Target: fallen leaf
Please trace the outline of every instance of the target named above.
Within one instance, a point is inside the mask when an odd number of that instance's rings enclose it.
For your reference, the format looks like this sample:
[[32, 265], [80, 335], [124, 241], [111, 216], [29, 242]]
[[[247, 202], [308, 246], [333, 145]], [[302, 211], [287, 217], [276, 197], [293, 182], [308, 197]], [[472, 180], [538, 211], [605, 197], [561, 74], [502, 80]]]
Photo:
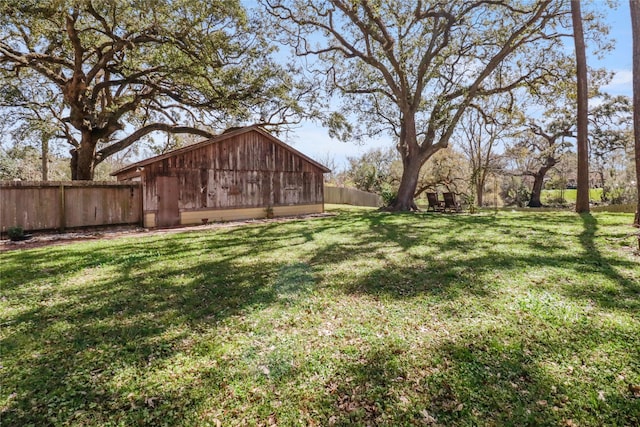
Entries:
[[419, 411], [423, 418], [423, 421], [427, 424], [435, 424], [437, 421], [434, 417], [430, 415], [426, 409]]
[[328, 392], [332, 394], [338, 391], [338, 384], [335, 382], [330, 382], [327, 386], [327, 388]]

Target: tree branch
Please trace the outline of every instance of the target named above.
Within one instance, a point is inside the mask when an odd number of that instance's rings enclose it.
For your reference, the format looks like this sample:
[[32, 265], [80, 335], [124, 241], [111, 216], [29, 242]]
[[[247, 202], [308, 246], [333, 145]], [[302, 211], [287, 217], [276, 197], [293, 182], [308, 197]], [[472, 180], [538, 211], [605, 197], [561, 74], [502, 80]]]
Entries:
[[189, 134], [198, 135], [207, 138], [211, 138], [215, 136], [215, 134], [201, 129], [185, 126], [176, 126], [163, 123], [153, 123], [140, 128], [130, 135], [102, 149], [97, 152], [96, 165], [116, 152], [117, 152], [128, 147], [150, 133], [156, 131], [160, 131], [175, 134]]

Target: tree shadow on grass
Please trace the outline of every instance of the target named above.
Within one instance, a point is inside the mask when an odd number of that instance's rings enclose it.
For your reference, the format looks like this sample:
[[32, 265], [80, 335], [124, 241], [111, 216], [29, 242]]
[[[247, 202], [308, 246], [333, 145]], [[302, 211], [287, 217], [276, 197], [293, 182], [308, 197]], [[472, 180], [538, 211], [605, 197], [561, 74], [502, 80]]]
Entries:
[[[306, 402], [306, 410], [316, 414], [314, 421], [323, 425], [564, 425], [574, 418], [578, 425], [636, 425], [640, 419], [640, 409], [626, 390], [625, 384], [596, 376], [591, 378], [571, 374], [573, 367], [562, 363], [577, 363], [576, 369], [589, 369], [580, 365], [580, 359], [572, 360], [570, 356], [583, 355], [597, 349], [600, 338], [574, 340], [568, 345], [564, 340], [539, 337], [523, 325], [521, 334], [507, 342], [493, 338], [495, 331], [478, 330], [476, 334], [421, 347], [411, 346], [409, 342], [391, 338], [362, 344], [357, 353], [343, 354], [335, 372], [313, 395], [314, 399]], [[596, 337], [604, 333], [600, 330], [582, 326], [566, 331], [574, 337]], [[280, 378], [282, 382], [295, 381], [295, 377], [306, 373], [291, 371], [289, 376]], [[553, 354], [552, 348], [564, 348], [567, 354]], [[556, 366], [567, 371], [567, 375], [557, 375]], [[276, 416], [280, 416], [277, 409], [266, 409]], [[617, 333], [616, 340], [625, 339]]]
[[[121, 371], [151, 372], [190, 348], [188, 342], [198, 330], [210, 330], [230, 317], [240, 316], [245, 310], [294, 300], [297, 292], [305, 292], [314, 279], [303, 264], [290, 265], [290, 260], [243, 262], [264, 250], [233, 237], [236, 233], [227, 233], [223, 247], [216, 246], [217, 254], [191, 265], [177, 264], [157, 270], [154, 265], [173, 256], [206, 255], [211, 248], [206, 239], [194, 240], [192, 236], [139, 242], [131, 241], [112, 247], [94, 247], [86, 254], [86, 245], [22, 255], [23, 265], [24, 274], [15, 282], [3, 289], [6, 298], [17, 298], [30, 294], [35, 303], [30, 308], [13, 314], [8, 318], [0, 345], [5, 355], [23, 354], [20, 359], [6, 359], [3, 386], [12, 396], [2, 409], [3, 425], [41, 425], [45, 419], [52, 423], [82, 423], [83, 416], [109, 417], [114, 410], [123, 423], [178, 424], [177, 419], [163, 419], [167, 412], [158, 408], [163, 405], [188, 407], [191, 403], [189, 396], [157, 396], [153, 407], [135, 392], [136, 379], [128, 378], [119, 386], [108, 385]], [[53, 285], [40, 287], [29, 283], [38, 277], [42, 282], [43, 265], [51, 276], [60, 276]], [[83, 274], [92, 274], [92, 282], [69, 286], [69, 282], [83, 282]], [[293, 232], [289, 237], [305, 239], [303, 233]], [[92, 422], [100, 425], [100, 417]]]
[[576, 261], [584, 271], [591, 271], [604, 276], [614, 282], [617, 287], [604, 287], [593, 284], [580, 284], [576, 286], [566, 288], [567, 295], [574, 297], [589, 298], [601, 306], [607, 308], [627, 307], [636, 310], [640, 310], [640, 283], [622, 275], [616, 267], [625, 267], [629, 269], [638, 269], [638, 265], [631, 262], [614, 261], [603, 255], [595, 241], [598, 228], [598, 223], [595, 217], [588, 213], [583, 213], [581, 217], [583, 224], [583, 230], [579, 237], [584, 252]]
[[[353, 259], [378, 259], [378, 265], [364, 268], [363, 273], [344, 285], [344, 291], [349, 293], [383, 295], [395, 298], [405, 298], [423, 295], [453, 300], [470, 295], [489, 297], [495, 289], [495, 282], [518, 276], [527, 279], [526, 272], [538, 277], [542, 271], [541, 283], [531, 281], [531, 290], [547, 288], [587, 304], [592, 299], [603, 307], [621, 309], [630, 312], [640, 309], [640, 285], [619, 272], [620, 269], [632, 270], [638, 266], [632, 261], [603, 256], [594, 241], [596, 222], [590, 215], [586, 220], [584, 229], [578, 237], [585, 253], [576, 253], [571, 244], [572, 237], [561, 226], [576, 227], [575, 215], [567, 215], [560, 219], [552, 217], [551, 225], [532, 214], [511, 218], [505, 223], [492, 216], [444, 216], [437, 222], [398, 222], [397, 216], [368, 214], [360, 219], [367, 222], [368, 228], [353, 230], [350, 242], [328, 244], [315, 251], [311, 264], [324, 265], [336, 260], [343, 262]], [[619, 287], [614, 288], [591, 282], [586, 287], [579, 283], [563, 285], [552, 280], [545, 284], [544, 274], [554, 274], [559, 276], [558, 280], [570, 280], [575, 274], [586, 272], [602, 276]], [[401, 262], [394, 258], [394, 246], [404, 253]], [[474, 231], [488, 239], [474, 238]], [[465, 229], [472, 234], [465, 234]]]
[[[640, 419], [640, 408], [626, 390], [623, 383], [612, 383], [598, 379], [596, 383], [577, 374], [557, 375], [553, 368], [573, 369], [562, 365], [573, 352], [581, 354], [597, 347], [599, 340], [588, 337], [602, 335], [602, 331], [576, 325], [576, 329], [566, 331], [576, 337], [586, 338], [567, 344], [559, 337], [550, 339], [536, 336], [534, 332], [523, 329], [521, 335], [505, 342], [501, 338], [495, 339], [493, 331], [478, 330], [473, 334], [423, 347], [416, 347], [392, 338], [373, 343], [339, 367], [334, 376], [325, 383], [322, 398], [315, 403], [315, 409], [324, 417], [319, 421], [324, 425], [558, 425], [569, 424], [570, 419], [579, 416], [578, 425], [636, 425]], [[555, 354], [548, 349], [566, 347], [567, 355]], [[618, 334], [617, 340], [625, 339]]]
[[[343, 291], [348, 293], [374, 295], [400, 299], [424, 296], [437, 301], [448, 301], [452, 302], [470, 297], [490, 298], [502, 288], [502, 283], [516, 277], [522, 277], [523, 284], [527, 283], [522, 271], [541, 272], [550, 269], [557, 271], [558, 278], [545, 277], [543, 273], [538, 279], [528, 278], [528, 286], [533, 291], [546, 291], [565, 295], [583, 305], [588, 305], [594, 302], [605, 309], [616, 309], [632, 314], [637, 313], [640, 308], [639, 285], [628, 278], [618, 273], [616, 268], [632, 269], [636, 266], [633, 262], [597, 260], [596, 267], [586, 264], [583, 256], [579, 254], [550, 255], [509, 255], [499, 251], [488, 250], [483, 254], [471, 255], [463, 261], [448, 261], [429, 255], [417, 256], [406, 265], [387, 263], [370, 269], [353, 280], [343, 285]], [[576, 273], [584, 273], [591, 269], [595, 275], [601, 275], [616, 284], [616, 287], [604, 286], [600, 282], [592, 283], [569, 282]], [[607, 262], [608, 267], [604, 269], [599, 268], [603, 262]], [[567, 281], [563, 287], [558, 281]], [[345, 256], [350, 251], [343, 251], [341, 255]], [[339, 253], [335, 249], [331, 253]]]
[[[630, 301], [620, 302], [598, 289], [571, 291], [574, 299], [592, 298], [605, 307], [638, 312], [637, 287], [615, 269], [632, 265], [602, 256], [594, 242], [596, 225], [587, 222], [581, 241], [587, 254], [558, 254], [563, 245], [550, 242], [552, 250], [534, 252], [534, 242], [526, 242], [530, 252], [515, 255], [456, 235], [492, 226], [507, 238], [522, 239], [536, 220], [527, 216], [508, 229], [493, 217], [448, 216], [438, 222], [407, 222], [398, 216], [378, 214], [342, 215], [337, 218], [283, 228], [276, 224], [202, 234], [188, 233], [165, 239], [126, 240], [108, 245], [94, 244], [3, 255], [8, 264], [2, 290], [7, 298], [36, 298], [32, 307], [4, 318], [11, 322], [0, 343], [5, 355], [22, 354], [23, 359], [5, 361], [3, 387], [14, 394], [3, 407], [2, 421], [8, 425], [47, 424], [198, 424], [198, 420], [182, 420], [187, 409], [208, 398], [183, 391], [188, 382], [148, 397], [140, 394], [147, 377], [171, 364], [172, 358], [197, 353], [215, 359], [216, 365], [198, 366], [196, 373], [182, 373], [202, 382], [194, 389], [228, 394], [230, 378], [236, 375], [223, 340], [215, 337], [223, 331], [230, 318], [239, 319], [248, 311], [281, 305], [290, 306], [303, 299], [319, 278], [339, 292], [403, 299], [425, 296], [435, 301], [462, 302], [471, 297], [481, 298], [489, 308], [496, 289], [486, 285], [497, 274], [507, 276], [527, 268], [554, 267], [567, 269], [592, 268], [622, 286]], [[338, 366], [338, 379], [353, 378], [328, 389], [335, 390], [315, 403], [317, 412], [339, 424], [406, 424], [425, 422], [424, 410], [445, 425], [487, 420], [508, 424], [513, 419], [536, 425], [536, 420], [561, 421], [548, 407], [538, 404], [538, 400], [551, 401], [550, 390], [563, 388], [541, 365], [543, 355], [517, 346], [504, 351], [489, 339], [475, 336], [420, 351], [430, 373], [418, 379], [417, 390], [402, 384], [413, 374], [403, 367], [411, 352], [404, 341], [386, 341], [358, 350], [354, 360]], [[303, 359], [293, 370], [286, 356], [273, 351], [268, 384], [298, 380], [305, 375]], [[332, 282], [334, 264], [342, 262], [349, 267], [373, 258], [380, 263], [345, 283]], [[598, 338], [592, 341], [582, 341], [571, 348], [584, 351], [609, 339], [588, 322], [563, 335], [587, 334]], [[194, 349], [189, 343], [200, 330], [211, 335]], [[618, 397], [627, 414], [634, 414], [632, 403]], [[238, 333], [251, 333], [251, 326], [237, 322]], [[453, 263], [445, 259], [447, 253], [465, 255]], [[402, 265], [394, 258], [397, 249], [409, 264]], [[500, 415], [499, 402], [508, 402], [507, 415]], [[264, 259], [265, 254], [278, 251], [285, 257]], [[486, 368], [503, 373], [501, 379], [489, 376]], [[321, 237], [319, 245], [302, 250], [303, 246]], [[81, 283], [89, 272], [97, 278], [91, 283]], [[545, 342], [539, 346], [561, 347], [563, 343]], [[155, 265], [168, 260], [174, 262], [159, 269]], [[77, 280], [80, 285], [63, 287], [68, 282]], [[269, 407], [260, 411], [269, 417]], [[493, 400], [492, 393], [503, 396]]]

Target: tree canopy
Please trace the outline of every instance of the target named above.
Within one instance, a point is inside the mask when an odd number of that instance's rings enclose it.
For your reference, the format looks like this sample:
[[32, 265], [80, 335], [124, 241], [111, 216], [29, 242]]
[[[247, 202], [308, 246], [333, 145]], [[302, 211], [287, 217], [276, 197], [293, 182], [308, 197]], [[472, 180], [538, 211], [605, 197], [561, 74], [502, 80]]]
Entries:
[[[71, 144], [73, 179], [92, 179], [95, 165], [155, 131], [212, 136], [212, 125], [246, 118], [251, 114], [277, 111], [271, 103], [282, 103], [286, 98], [285, 76], [268, 57], [269, 47], [249, 19], [239, 0], [211, 1], [185, 0], [165, 1], [53, 0], [45, 2], [37, 0], [1, 0], [0, 5], [0, 77], [4, 84], [0, 99], [3, 107], [33, 118], [37, 112], [45, 121], [55, 122], [55, 136]], [[46, 92], [54, 94], [48, 98], [41, 94]]]
[[[331, 93], [344, 96], [346, 100], [341, 113], [344, 117], [356, 116], [360, 126], [356, 125], [351, 135], [373, 135], [387, 131], [398, 140], [397, 148], [403, 161], [403, 173], [396, 201], [391, 208], [395, 210], [408, 210], [414, 207], [413, 198], [421, 168], [434, 153], [447, 146], [461, 117], [477, 97], [490, 96], [524, 87], [532, 91], [553, 80], [555, 71], [549, 64], [556, 63], [563, 54], [561, 38], [569, 35], [567, 19], [568, 9], [566, 2], [546, 0], [530, 1], [417, 1], [262, 0], [281, 32], [282, 38], [301, 56], [315, 55], [318, 60], [310, 63], [313, 70], [324, 75]], [[347, 121], [335, 119], [331, 124], [348, 131]]]

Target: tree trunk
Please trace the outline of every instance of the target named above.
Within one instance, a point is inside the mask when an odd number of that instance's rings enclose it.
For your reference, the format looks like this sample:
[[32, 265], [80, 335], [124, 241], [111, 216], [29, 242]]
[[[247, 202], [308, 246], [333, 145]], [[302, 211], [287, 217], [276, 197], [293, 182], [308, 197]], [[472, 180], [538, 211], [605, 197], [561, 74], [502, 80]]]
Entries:
[[476, 183], [476, 203], [477, 207], [481, 207], [483, 206], [484, 184], [484, 180], [478, 180]]
[[588, 87], [587, 74], [586, 53], [580, 6], [580, 0], [571, 0], [571, 11], [576, 55], [577, 75], [577, 155], [578, 159], [576, 212], [581, 213], [589, 212], [589, 173], [588, 150]]
[[529, 202], [528, 202], [527, 206], [531, 207], [538, 208], [543, 206], [541, 202], [541, 193], [543, 185], [545, 174], [546, 176], [547, 169], [542, 169], [534, 175], [534, 181], [531, 193]]
[[480, 170], [478, 174], [478, 178], [476, 190], [477, 198], [477, 207], [481, 208], [483, 206], [484, 198], [484, 191], [488, 173], [487, 165]]
[[[630, 0], [631, 21], [632, 25], [633, 55], [633, 121], [635, 145], [636, 186], [637, 192], [637, 200], [635, 217], [633, 226], [640, 227], [640, 0]], [[640, 235], [638, 242], [640, 250]]]
[[403, 162], [403, 170], [400, 185], [395, 200], [386, 208], [390, 211], [413, 211], [417, 209], [414, 199], [420, 171], [425, 161], [429, 158], [431, 154], [421, 153], [417, 140], [417, 136], [415, 118], [415, 111], [407, 110], [402, 113], [400, 136], [400, 140], [397, 147]]
[[535, 174], [531, 174], [534, 178], [534, 182], [528, 205], [530, 207], [542, 207], [541, 198], [541, 192], [543, 188], [544, 179], [549, 170], [554, 167], [557, 163], [557, 159], [554, 157], [547, 157], [543, 166], [539, 168]]
[[93, 180], [94, 176], [95, 160], [95, 156], [97, 143], [90, 131], [84, 131], [82, 135], [82, 141], [79, 147], [72, 150], [71, 167], [72, 180], [84, 180], [88, 181]]
[[48, 137], [42, 135], [41, 144], [42, 176], [42, 181], [48, 181], [48, 166], [49, 148]]
[[423, 164], [422, 160], [416, 156], [410, 156], [404, 160], [404, 166], [400, 184], [396, 198], [389, 207], [389, 210], [394, 211], [406, 211], [417, 210], [414, 200], [414, 196], [418, 181], [420, 171]]

